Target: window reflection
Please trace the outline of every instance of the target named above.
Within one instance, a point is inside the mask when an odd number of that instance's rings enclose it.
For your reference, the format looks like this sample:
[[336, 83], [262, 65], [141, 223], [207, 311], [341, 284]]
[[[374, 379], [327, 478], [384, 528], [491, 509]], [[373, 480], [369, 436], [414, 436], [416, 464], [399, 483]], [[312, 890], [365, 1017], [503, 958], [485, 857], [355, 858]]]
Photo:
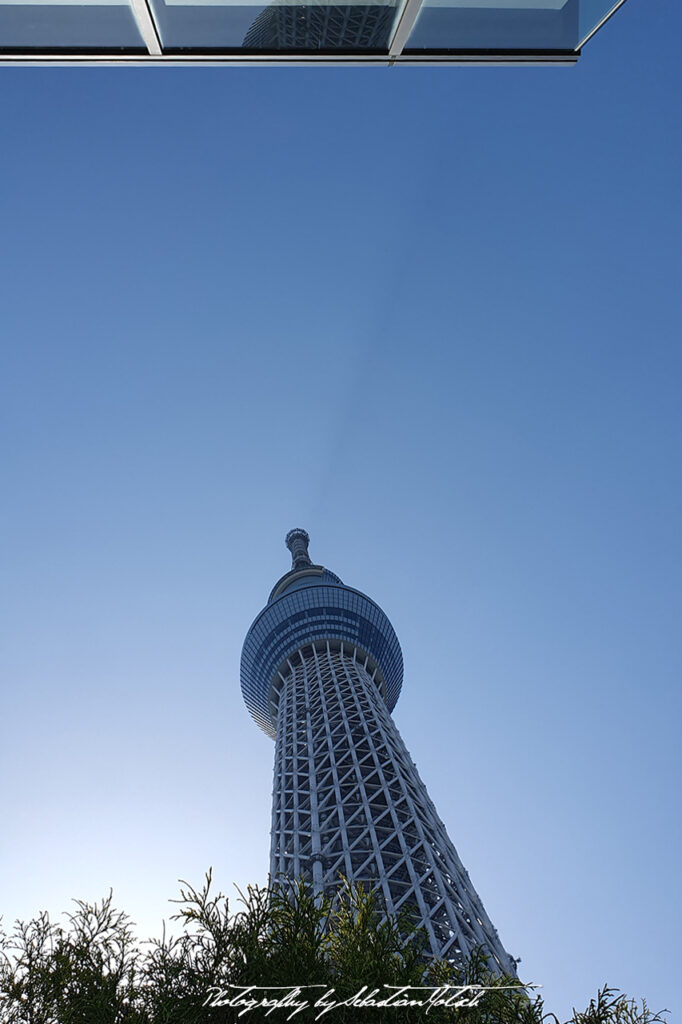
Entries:
[[46, 51], [54, 49], [83, 50], [120, 48], [147, 51], [127, 0], [108, 0], [104, 2], [18, 2], [6, 0], [0, 3], [0, 50], [39, 48]]
[[164, 46], [171, 49], [239, 49], [274, 52], [356, 51], [387, 50], [395, 14], [395, 0], [387, 0], [371, 4], [360, 2], [340, 4], [326, 3], [321, 0], [297, 3], [233, 3], [228, 0], [186, 0], [182, 4], [176, 0], [153, 0], [153, 8]]
[[251, 26], [244, 39], [244, 48], [275, 50], [365, 50], [369, 49], [384, 50], [388, 47], [389, 36], [394, 16], [394, 8], [388, 5], [376, 4], [363, 4], [327, 5], [322, 3], [291, 5], [273, 3], [260, 13]]
[[407, 45], [407, 49], [431, 49], [435, 48], [469, 50], [494, 49], [499, 50], [574, 50], [580, 43], [580, 18], [581, 0], [424, 0], [424, 4]]

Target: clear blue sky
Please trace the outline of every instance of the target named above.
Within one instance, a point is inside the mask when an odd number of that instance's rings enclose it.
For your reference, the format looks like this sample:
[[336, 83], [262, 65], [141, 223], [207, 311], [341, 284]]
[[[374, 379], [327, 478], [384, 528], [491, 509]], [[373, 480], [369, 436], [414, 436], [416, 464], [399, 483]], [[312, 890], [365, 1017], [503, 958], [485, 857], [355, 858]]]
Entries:
[[660, 0], [630, 0], [571, 69], [0, 69], [2, 503], [3, 823], [0, 858], [4, 922], [113, 891], [145, 936], [159, 933], [180, 877], [197, 882], [210, 864], [222, 889], [267, 877], [273, 745], [252, 723], [240, 699], [238, 668], [242, 637], [289, 561], [282, 537], [292, 525], [309, 529], [312, 556], [382, 604], [403, 643], [407, 679], [394, 716], [478, 891], [525, 979], [543, 984], [549, 1007], [566, 1015], [607, 981], [659, 1007], [680, 1008], [680, 513], [681, 509], [680, 186], [680, 6]]

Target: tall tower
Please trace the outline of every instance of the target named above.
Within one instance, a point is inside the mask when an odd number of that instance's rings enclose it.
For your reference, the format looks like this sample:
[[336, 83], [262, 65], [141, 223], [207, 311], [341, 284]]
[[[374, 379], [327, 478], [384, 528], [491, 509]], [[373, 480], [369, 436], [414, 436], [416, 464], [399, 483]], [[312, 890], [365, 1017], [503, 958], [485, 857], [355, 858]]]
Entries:
[[434, 955], [458, 962], [479, 945], [484, 948], [494, 972], [515, 974], [515, 962], [506, 952], [452, 844], [390, 714], [398, 699], [403, 677], [402, 653], [395, 633], [385, 613], [366, 595], [343, 584], [335, 574], [309, 560], [307, 532], [294, 528], [285, 539], [292, 556], [292, 568], [274, 586], [267, 603], [250, 628], [242, 651], [241, 678], [243, 697], [256, 723], [276, 741], [270, 862], [270, 880], [304, 877], [318, 891], [332, 892], [339, 885], [339, 875], [381, 886], [389, 914], [409, 905], [418, 912]]
[[272, 2], [259, 13], [245, 35], [243, 47], [281, 51], [311, 50], [332, 51], [337, 49], [352, 50], [381, 50], [387, 47], [397, 10], [390, 0], [370, 3], [364, 3], [354, 0], [350, 3], [331, 4], [323, 0], [314, 0], [305, 3], [287, 4]]

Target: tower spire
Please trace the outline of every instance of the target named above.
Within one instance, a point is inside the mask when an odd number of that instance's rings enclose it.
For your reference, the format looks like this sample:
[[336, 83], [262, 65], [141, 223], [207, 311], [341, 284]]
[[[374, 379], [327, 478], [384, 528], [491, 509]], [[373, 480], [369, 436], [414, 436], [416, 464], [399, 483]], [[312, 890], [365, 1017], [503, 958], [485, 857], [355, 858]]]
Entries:
[[292, 556], [292, 571], [301, 569], [312, 564], [311, 560], [308, 553], [308, 547], [310, 539], [308, 534], [304, 529], [298, 528], [294, 528], [287, 533], [285, 540], [286, 545]]

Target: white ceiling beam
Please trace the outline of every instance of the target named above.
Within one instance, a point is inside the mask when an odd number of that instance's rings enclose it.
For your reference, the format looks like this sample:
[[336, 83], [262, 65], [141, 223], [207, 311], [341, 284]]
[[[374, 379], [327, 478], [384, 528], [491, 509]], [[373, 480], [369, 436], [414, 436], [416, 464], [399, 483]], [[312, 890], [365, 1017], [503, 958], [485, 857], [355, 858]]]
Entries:
[[159, 56], [162, 54], [162, 47], [160, 38], [154, 18], [150, 7], [146, 0], [130, 0], [131, 7], [139, 30], [145, 44], [150, 55]]
[[406, 0], [401, 12], [397, 20], [389, 48], [389, 57], [393, 58], [399, 56], [407, 42], [422, 6], [422, 0]]

